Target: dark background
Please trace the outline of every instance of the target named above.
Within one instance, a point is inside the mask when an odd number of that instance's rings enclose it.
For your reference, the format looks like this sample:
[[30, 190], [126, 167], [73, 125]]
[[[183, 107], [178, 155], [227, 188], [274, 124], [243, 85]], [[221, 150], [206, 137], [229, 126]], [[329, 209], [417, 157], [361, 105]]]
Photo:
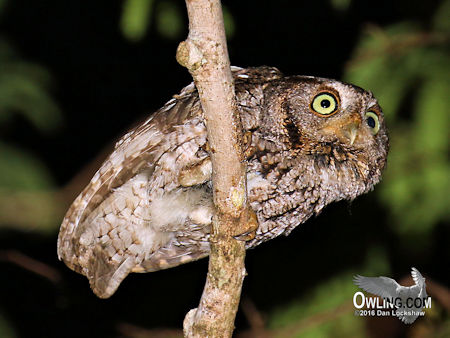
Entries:
[[[20, 57], [45, 67], [53, 77], [50, 92], [63, 114], [63, 124], [55, 132], [43, 134], [24, 117], [18, 115], [0, 128], [2, 141], [26, 150], [42, 161], [53, 179], [55, 189], [64, 189], [79, 172], [85, 171], [75, 189], [81, 190], [101, 160], [97, 156], [108, 149], [128, 128], [161, 106], [191, 80], [187, 71], [176, 63], [175, 54], [177, 44], [188, 34], [185, 28], [178, 38], [169, 39], [158, 33], [153, 19], [144, 38], [137, 43], [124, 38], [119, 26], [123, 3], [119, 1], [31, 1], [16, 0], [7, 2], [1, 14], [0, 33], [13, 45]], [[75, 337], [132, 335], [123, 323], [145, 329], [180, 328], [185, 314], [198, 303], [204, 283], [207, 267], [206, 260], [155, 273], [129, 275], [114, 296], [106, 300], [97, 299], [89, 288], [86, 278], [68, 269], [56, 256], [57, 220], [52, 230], [46, 232], [18, 229], [8, 225], [0, 227], [0, 247], [3, 253], [19, 252], [53, 269], [59, 277], [52, 281], [7, 259], [0, 261], [0, 314], [15, 334], [21, 337]], [[440, 219], [430, 234], [426, 250], [414, 250], [401, 243], [398, 234], [392, 231], [393, 224], [388, 211], [374, 192], [360, 197], [351, 203], [343, 202], [328, 206], [322, 214], [300, 226], [288, 237], [281, 237], [248, 252], [246, 262], [248, 274], [244, 282], [243, 297], [250, 300], [265, 319], [274, 310], [308, 294], [308, 290], [343, 270], [363, 266], [371, 247], [376, 246], [382, 250], [390, 264], [390, 277], [398, 280], [409, 273], [412, 265], [441, 284], [448, 285], [449, 227]], [[224, 1], [234, 20], [235, 31], [228, 44], [232, 65], [244, 66], [268, 65], [277, 67], [287, 74], [303, 74], [342, 79], [346, 63], [352, 56], [364, 29], [369, 24], [384, 27], [403, 21], [413, 21], [425, 30], [429, 29], [431, 19], [443, 1], [351, 1], [346, 11], [338, 11], [327, 1]], [[238, 333], [244, 332], [250, 324], [240, 310], [236, 324]], [[391, 335], [410, 335], [408, 328], [399, 322], [401, 327], [391, 331]], [[183, 28], [188, 26], [182, 1], [176, 3], [183, 15]], [[372, 328], [365, 333], [371, 336], [380, 330]], [[439, 323], [448, 326], [448, 314]], [[387, 321], [380, 321], [379, 326], [387, 325]]]

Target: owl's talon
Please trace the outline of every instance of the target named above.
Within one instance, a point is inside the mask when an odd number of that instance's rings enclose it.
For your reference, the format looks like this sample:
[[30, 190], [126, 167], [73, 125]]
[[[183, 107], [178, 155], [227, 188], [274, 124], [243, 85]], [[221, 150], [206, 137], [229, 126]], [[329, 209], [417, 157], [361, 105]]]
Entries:
[[249, 232], [239, 235], [233, 237], [237, 240], [244, 241], [249, 241], [255, 238], [256, 236], [256, 230], [254, 231]]
[[248, 147], [248, 148], [244, 150], [244, 156], [247, 160], [248, 159], [253, 156], [256, 152], [256, 148], [252, 146]]
[[183, 169], [180, 173], [178, 177], [179, 183], [181, 186], [188, 187], [205, 183], [211, 179], [212, 167], [211, 161], [209, 157], [207, 157], [199, 163], [197, 165]]
[[256, 234], [256, 230], [257, 230], [259, 225], [256, 214], [253, 209], [249, 208], [248, 211], [248, 218], [246, 223], [246, 227], [244, 231], [239, 233], [233, 237], [238, 240], [243, 241], [249, 241], [255, 238]]

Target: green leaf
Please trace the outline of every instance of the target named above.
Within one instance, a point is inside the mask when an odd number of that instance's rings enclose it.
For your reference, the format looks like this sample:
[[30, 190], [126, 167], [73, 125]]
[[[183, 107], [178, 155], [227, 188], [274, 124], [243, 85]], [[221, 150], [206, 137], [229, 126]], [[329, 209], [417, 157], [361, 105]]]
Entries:
[[448, 176], [450, 169], [450, 163], [447, 156], [450, 151], [450, 141], [449, 134], [450, 122], [447, 96], [450, 89], [447, 81], [429, 80], [423, 83], [415, 98], [413, 122], [402, 128], [395, 128], [391, 132], [391, 153], [388, 160], [389, 165], [384, 177], [385, 178], [380, 190], [381, 197], [396, 218], [394, 230], [403, 235], [407, 234], [416, 235], [429, 233], [437, 222], [449, 218], [450, 200], [448, 193], [450, 189], [450, 180]]
[[4, 8], [7, 3], [7, 0], [0, 0], [0, 16], [2, 13]]
[[449, 21], [450, 13], [450, 0], [445, 0], [436, 12], [435, 16], [433, 19], [434, 28], [439, 31], [448, 32], [450, 32], [450, 19]]
[[43, 132], [47, 132], [57, 129], [62, 123], [62, 114], [52, 98], [49, 94], [47, 89], [51, 81], [51, 76], [46, 70], [39, 66], [32, 63], [21, 61], [12, 48], [4, 41], [0, 39], [0, 123], [5, 123], [15, 114], [21, 114], [28, 120], [38, 129]]
[[330, 0], [330, 2], [332, 6], [335, 10], [343, 12], [347, 10], [349, 7], [351, 3], [351, 0]]
[[229, 39], [230, 39], [234, 36], [236, 28], [235, 25], [234, 19], [231, 13], [228, 8], [224, 5], [223, 5], [222, 9], [223, 13], [224, 25], [226, 33], [226, 37]]
[[121, 31], [125, 38], [133, 42], [137, 42], [142, 40], [145, 36], [150, 23], [152, 11], [153, 4], [154, 0], [127, 0], [124, 2], [123, 9], [120, 24]]
[[429, 154], [433, 154], [439, 158], [445, 158], [450, 145], [450, 111], [448, 94], [450, 93], [450, 81], [441, 81], [434, 79], [425, 82], [417, 96], [417, 100], [415, 116], [417, 148], [421, 151], [425, 152]]
[[24, 151], [0, 142], [0, 188], [15, 190], [40, 190], [47, 189], [53, 186], [53, 183], [49, 172], [41, 162], [33, 156]]
[[159, 34], [166, 38], [171, 39], [179, 39], [183, 31], [183, 20], [182, 15], [179, 8], [177, 4], [171, 1], [163, 1], [158, 4], [156, 11], [156, 28]]
[[12, 327], [8, 322], [4, 316], [0, 313], [0, 336], [4, 338], [12, 338], [17, 337], [17, 336]]

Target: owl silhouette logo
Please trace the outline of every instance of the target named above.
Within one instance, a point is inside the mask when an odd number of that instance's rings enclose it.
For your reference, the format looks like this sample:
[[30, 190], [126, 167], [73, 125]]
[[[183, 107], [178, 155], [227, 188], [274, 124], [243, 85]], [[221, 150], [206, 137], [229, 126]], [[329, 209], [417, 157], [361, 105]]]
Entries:
[[[385, 316], [390, 315], [397, 316], [400, 320], [406, 324], [411, 324], [420, 316], [424, 315], [423, 308], [431, 308], [431, 297], [427, 296], [425, 279], [417, 269], [413, 267], [411, 273], [413, 279], [415, 284], [411, 286], [403, 286], [397, 283], [394, 279], [382, 276], [378, 277], [366, 277], [358, 275], [354, 276], [354, 283], [363, 290], [372, 294], [383, 298], [381, 305], [378, 298], [367, 297], [361, 292], [355, 293], [354, 300], [354, 306], [360, 309], [365, 305], [369, 309], [359, 313], [355, 312], [355, 314], [368, 316], [367, 315]], [[362, 302], [358, 303], [358, 296], [362, 296]]]

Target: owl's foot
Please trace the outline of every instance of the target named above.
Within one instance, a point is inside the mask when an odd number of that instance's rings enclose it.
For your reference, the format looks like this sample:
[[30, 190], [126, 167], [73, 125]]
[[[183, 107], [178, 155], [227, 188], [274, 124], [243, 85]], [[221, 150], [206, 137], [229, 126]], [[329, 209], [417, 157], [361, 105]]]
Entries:
[[245, 224], [245, 229], [239, 229], [238, 233], [232, 237], [238, 240], [244, 241], [248, 241], [254, 239], [256, 235], [256, 229], [257, 231], [259, 225], [256, 214], [253, 209], [249, 208], [248, 211], [247, 217], [248, 217], [247, 221]]
[[178, 178], [179, 184], [185, 187], [188, 187], [205, 183], [211, 179], [212, 169], [211, 161], [209, 157], [207, 157], [197, 164], [191, 167], [185, 168], [181, 171]]

